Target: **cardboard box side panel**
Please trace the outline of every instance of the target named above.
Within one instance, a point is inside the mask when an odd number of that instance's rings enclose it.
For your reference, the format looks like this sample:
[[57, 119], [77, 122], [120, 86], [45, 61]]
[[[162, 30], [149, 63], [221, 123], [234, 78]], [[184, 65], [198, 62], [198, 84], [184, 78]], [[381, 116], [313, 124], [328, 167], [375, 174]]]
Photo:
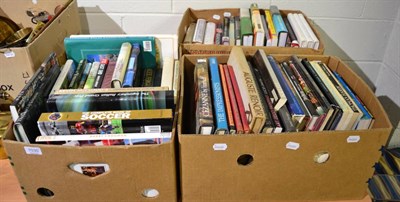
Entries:
[[80, 34], [80, 20], [77, 5], [77, 0], [71, 2], [67, 8], [59, 15], [53, 21], [34, 41], [28, 48], [31, 53], [31, 55], [35, 55], [37, 57], [32, 57], [34, 68], [37, 69], [46, 57], [53, 51], [57, 54], [60, 64], [63, 64], [65, 61], [64, 38], [72, 34]]
[[180, 43], [183, 41], [186, 34], [186, 30], [187, 30], [191, 22], [189, 11], [190, 13], [190, 11], [188, 8], [184, 13], [181, 20], [180, 24], [179, 24], [177, 32], [178, 36], [178, 41], [179, 57], [182, 55], [183, 55], [182, 50], [182, 46], [180, 46]]
[[191, 12], [190, 13], [193, 18], [192, 17], [193, 22], [196, 22], [197, 19], [205, 19], [206, 21], [210, 21], [216, 23], [222, 23], [224, 19], [225, 13], [230, 13], [231, 16], [239, 16], [240, 14], [240, 10], [237, 8], [226, 8], [222, 9], [208, 9], [198, 10], [190, 9]]
[[[142, 194], [145, 189], [157, 189], [160, 194], [154, 201], [177, 200], [175, 152], [174, 143], [169, 143], [158, 145], [148, 145], [104, 147], [75, 147], [33, 144], [25, 144], [6, 139], [4, 142], [6, 150], [13, 164], [13, 168], [21, 184], [24, 188], [28, 201], [47, 201], [48, 198], [41, 196], [37, 193], [38, 188], [47, 188], [54, 192], [53, 200], [75, 201], [102, 200], [145, 200]], [[106, 163], [110, 166], [110, 171], [104, 174], [91, 178], [71, 170], [68, 166], [73, 163]], [[28, 147], [40, 150], [41, 155], [29, 155], [24, 151]]]
[[35, 24], [34, 25], [31, 21], [31, 17], [25, 14], [27, 10], [40, 11], [44, 10], [48, 12], [52, 15], [54, 15], [54, 10], [57, 5], [63, 5], [69, 1], [67, 0], [43, 0], [37, 1], [37, 4], [35, 4], [31, 1], [21, 0], [15, 0], [11, 2], [9, 1], [0, 1], [0, 6], [1, 10], [5, 13], [5, 17], [8, 17], [21, 27], [21, 28], [30, 27], [34, 28]]

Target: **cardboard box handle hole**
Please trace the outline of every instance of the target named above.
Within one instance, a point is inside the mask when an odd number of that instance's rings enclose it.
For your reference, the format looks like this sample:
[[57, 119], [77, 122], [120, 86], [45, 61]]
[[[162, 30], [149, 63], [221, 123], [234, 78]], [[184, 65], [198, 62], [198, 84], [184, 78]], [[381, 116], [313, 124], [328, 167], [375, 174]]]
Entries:
[[320, 151], [322, 152], [317, 152], [314, 156], [314, 162], [320, 164], [326, 163], [329, 160], [330, 156], [329, 152], [325, 151]]
[[248, 154], [242, 154], [244, 155], [240, 155], [237, 160], [237, 163], [240, 165], [245, 166], [250, 165], [253, 161], [254, 159], [252, 155]]
[[54, 196], [54, 192], [49, 189], [41, 187], [42, 188], [38, 188], [37, 191], [37, 193], [41, 196], [46, 197], [50, 197]]
[[146, 198], [155, 198], [159, 196], [159, 191], [157, 189], [151, 188], [147, 188], [149, 189], [145, 189], [142, 193], [142, 197], [143, 196]]

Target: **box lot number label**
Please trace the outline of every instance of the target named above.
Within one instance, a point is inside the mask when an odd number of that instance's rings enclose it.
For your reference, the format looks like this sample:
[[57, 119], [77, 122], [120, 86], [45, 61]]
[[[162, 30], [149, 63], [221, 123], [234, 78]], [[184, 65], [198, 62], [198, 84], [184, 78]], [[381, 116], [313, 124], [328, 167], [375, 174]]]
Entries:
[[41, 149], [38, 147], [30, 147], [26, 146], [24, 147], [26, 154], [33, 155], [42, 155]]

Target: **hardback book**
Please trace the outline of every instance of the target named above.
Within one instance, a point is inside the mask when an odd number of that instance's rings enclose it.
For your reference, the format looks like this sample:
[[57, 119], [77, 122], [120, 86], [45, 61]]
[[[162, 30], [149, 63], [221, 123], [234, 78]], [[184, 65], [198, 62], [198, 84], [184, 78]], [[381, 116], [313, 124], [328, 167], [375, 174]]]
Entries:
[[298, 43], [297, 38], [290, 23], [287, 18], [283, 18], [283, 20], [288, 31], [288, 37], [290, 45], [290, 47], [299, 47], [299, 41]]
[[229, 134], [228, 124], [227, 120], [224, 100], [223, 96], [222, 87], [219, 70], [217, 58], [215, 57], [209, 57], [208, 59], [210, 78], [211, 87], [213, 104], [215, 124], [214, 134]]
[[196, 23], [191, 23], [188, 28], [186, 32], [186, 33], [183, 43], [187, 44], [192, 43], [193, 38], [195, 29], [196, 27]]
[[83, 60], [80, 60], [75, 71], [71, 81], [69, 84], [68, 88], [71, 89], [77, 89], [79, 87], [79, 83], [81, 79], [86, 66], [87, 60], [85, 59], [81, 59]]
[[370, 128], [374, 118], [366, 107], [358, 97], [348, 85], [344, 79], [338, 73], [333, 71], [333, 73], [339, 82], [350, 96], [355, 104], [357, 105], [360, 110], [362, 114], [362, 115], [359, 121], [355, 124], [354, 124], [352, 129], [355, 130], [355, 129], [358, 130], [368, 129]]
[[174, 60], [174, 69], [173, 82], [173, 86], [172, 90], [174, 91], [174, 103], [176, 104], [178, 99], [178, 95], [180, 87], [180, 64], [178, 59]]
[[222, 45], [230, 45], [229, 30], [230, 22], [230, 18], [225, 16], [223, 22], [223, 32], [222, 41]]
[[282, 132], [296, 132], [297, 130], [296, 126], [293, 122], [291, 118], [291, 116], [287, 107], [287, 105], [283, 105], [278, 112], [279, 117], [282, 124]]
[[315, 42], [312, 38], [310, 34], [307, 30], [300, 17], [299, 14], [295, 13], [293, 15], [295, 20], [298, 24], [301, 31], [304, 35], [306, 40], [306, 48], [314, 48]]
[[46, 104], [48, 111], [54, 112], [83, 111], [94, 111], [117, 110], [125, 110], [148, 109], [167, 109], [169, 108], [174, 109], [174, 99], [172, 90], [166, 90], [162, 91], [140, 91], [124, 92], [108, 93], [110, 92], [102, 93], [71, 94], [54, 94], [49, 96]]
[[58, 112], [42, 113], [37, 121], [37, 125], [40, 130], [40, 134], [43, 136], [56, 135], [73, 135], [96, 134], [117, 134], [116, 130], [123, 133], [139, 133], [144, 132], [144, 127], [155, 126], [160, 126], [161, 128], [160, 132], [172, 132], [173, 118], [172, 109], [149, 109], [147, 110], [125, 110], [103, 111], [79, 112]]
[[153, 36], [140, 36], [118, 35], [74, 35], [64, 39], [64, 43], [67, 59], [73, 59], [76, 63], [83, 59], [88, 59], [88, 55], [105, 55], [109, 54], [118, 56], [122, 44], [126, 42], [133, 44], [133, 43], [137, 43], [141, 44], [140, 49], [141, 54], [139, 55], [138, 62], [139, 67], [153, 68], [157, 68], [156, 57], [156, 38]]
[[136, 78], [136, 75], [138, 67], [137, 62], [138, 64], [138, 59], [140, 52], [140, 47], [139, 43], [133, 43], [132, 46], [128, 63], [126, 69], [122, 84], [122, 87], [133, 87], [135, 78]]
[[255, 78], [257, 87], [260, 93], [261, 101], [263, 105], [266, 119], [263, 127], [261, 131], [263, 133], [272, 133], [276, 130], [277, 134], [279, 131], [280, 133], [282, 128], [278, 117], [276, 111], [275, 111], [270, 98], [268, 94], [267, 89], [265, 85], [260, 72], [258, 68], [254, 68], [254, 64], [253, 66], [249, 61], [249, 65]]
[[299, 13], [297, 15], [301, 23], [305, 33], [310, 37], [312, 42], [310, 48], [312, 48], [316, 50], [318, 50], [319, 46], [319, 39], [318, 39], [308, 23], [305, 18], [303, 14]]
[[[228, 86], [228, 79], [226, 73], [224, 72], [228, 70], [226, 64], [219, 64], [219, 69], [221, 84], [223, 93], [223, 97], [225, 106], [227, 122], [230, 135], [231, 134], [235, 134], [236, 132], [235, 123], [235, 119], [238, 119], [237, 123], [238, 121], [241, 125], [240, 120], [240, 116], [238, 112], [237, 105], [237, 103], [231, 103], [229, 88], [230, 88], [232, 89], [233, 88], [231, 84], [230, 83], [230, 87]], [[234, 109], [237, 116], [238, 117], [234, 117]]]
[[273, 57], [269, 55], [270, 56], [267, 56], [272, 68], [274, 71], [278, 80], [281, 85], [282, 89], [286, 95], [288, 108], [291, 113], [292, 119], [296, 120], [299, 122], [301, 122], [305, 115], [305, 114], [300, 105], [300, 104], [296, 98], [293, 91], [290, 87], [289, 85], [290, 85], [285, 78], [285, 76], [282, 71], [278, 64]]
[[215, 44], [217, 45], [222, 45], [223, 29], [223, 23], [217, 23], [216, 25]]
[[197, 19], [197, 21], [193, 37], [192, 42], [193, 43], [198, 43], [203, 44], [204, 42], [204, 38], [206, 29], [206, 25], [207, 21], [204, 19]]
[[264, 51], [260, 49], [259, 51], [258, 49], [254, 57], [256, 64], [256, 66], [260, 71], [263, 76], [264, 79], [270, 79], [270, 86], [272, 83], [272, 95], [275, 97], [270, 97], [273, 99], [273, 103], [275, 111], [278, 111], [282, 106], [286, 104], [287, 100], [287, 98], [277, 77], [276, 74], [273, 69], [271, 64], [266, 55]]
[[278, 46], [281, 47], [285, 47], [286, 45], [288, 35], [288, 31], [283, 20], [283, 19], [277, 6], [273, 5], [270, 6], [270, 11], [272, 18], [273, 23], [278, 37]]
[[233, 44], [234, 46], [236, 42], [235, 33], [235, 20], [234, 16], [230, 16], [229, 25], [229, 45], [233, 46]]
[[216, 28], [216, 24], [214, 22], [210, 22], [210, 21], [206, 23], [206, 26], [204, 40], [204, 44], [210, 44], [208, 45], [214, 44], [214, 40]]
[[229, 56], [227, 64], [232, 66], [234, 71], [237, 82], [240, 83], [239, 88], [246, 111], [247, 110], [250, 112], [247, 117], [247, 120], [249, 124], [250, 130], [256, 133], [260, 133], [265, 123], [265, 116], [264, 109], [261, 103], [260, 95], [256, 86], [255, 80], [252, 74], [243, 51], [240, 47], [233, 47]]
[[108, 59], [108, 64], [105, 70], [105, 71], [102, 76], [103, 78], [101, 83], [100, 88], [109, 88], [113, 87], [111, 85], [113, 73], [115, 69], [117, 58], [118, 57], [117, 55], [109, 54], [108, 55], [102, 56], [101, 55], [102, 59]]
[[175, 71], [174, 65], [175, 60], [171, 57], [163, 57], [162, 73], [161, 82], [160, 86], [164, 86], [171, 90], [173, 89], [174, 76], [175, 72], [177, 70], [179, 75], [179, 69], [176, 69]]
[[[325, 109], [321, 104], [318, 98], [317, 97], [316, 93], [309, 83], [308, 78], [303, 75], [299, 63], [292, 58], [289, 62], [289, 65], [302, 90], [307, 96], [312, 106], [313, 107], [310, 106], [313, 110], [309, 109], [312, 115], [314, 116], [318, 117], [316, 121], [313, 125], [308, 125], [308, 130], [313, 131], [318, 131], [323, 122], [324, 122], [326, 115]], [[314, 112], [314, 108], [316, 113], [315, 115], [313, 115]]]
[[310, 62], [316, 71], [317, 73], [330, 91], [334, 97], [339, 106], [342, 110], [342, 116], [338, 123], [337, 124], [335, 130], [346, 130], [347, 126], [353, 124], [349, 123], [352, 121], [354, 112], [353, 111], [347, 103], [345, 99], [341, 93], [339, 92], [340, 88], [338, 89], [334, 82], [333, 78], [328, 76], [330, 75], [331, 77], [330, 71], [324, 68], [324, 64], [318, 61], [310, 61]]
[[122, 85], [127, 68], [130, 58], [132, 48], [132, 44], [127, 42], [126, 42], [122, 44], [121, 47], [115, 67], [112, 77], [111, 86], [114, 88], [122, 88]]
[[265, 31], [263, 27], [261, 19], [261, 15], [257, 4], [256, 3], [252, 3], [250, 7], [251, 17], [253, 28], [253, 36], [254, 34], [253, 40], [254, 38], [253, 45], [256, 46], [264, 46], [265, 40]]
[[300, 21], [299, 23], [295, 16], [295, 13], [288, 13], [287, 16], [288, 21], [289, 21], [292, 28], [296, 36], [297, 40], [299, 44], [299, 47], [303, 48], [307, 48], [308, 44], [307, 39], [300, 26]]
[[89, 73], [84, 86], [83, 89], [89, 89], [93, 88], [97, 74], [98, 71], [100, 66], [100, 62], [94, 62], [93, 61], [92, 66]]
[[63, 67], [50, 93], [51, 94], [60, 89], [67, 89], [70, 81], [71, 81], [74, 73], [76, 69], [76, 66], [73, 60], [67, 60]]
[[318, 127], [319, 127], [319, 130], [324, 130], [325, 126], [331, 117], [334, 119], [332, 116], [335, 109], [335, 108], [331, 107], [331, 105], [316, 83], [313, 78], [306, 69], [301, 61], [296, 55], [292, 55], [291, 60], [296, 68], [301, 77], [303, 78], [305, 82], [308, 87], [309, 92], [308, 93], [312, 92], [314, 96], [317, 101], [316, 102], [317, 111], [320, 115], [321, 119], [323, 119]]
[[[227, 79], [228, 83], [228, 89], [231, 97], [231, 93], [234, 97], [235, 98], [230, 97], [231, 101], [233, 101], [230, 103], [234, 106], [233, 102], [234, 103], [236, 103], [238, 112], [237, 114], [234, 110], [235, 115], [234, 113], [235, 118], [240, 117], [241, 118], [235, 119], [236, 131], [238, 133], [250, 133], [250, 129], [249, 122], [248, 122], [244, 104], [241, 93], [239, 87], [233, 67], [231, 65], [227, 64], [228, 76], [229, 74], [229, 79]], [[240, 124], [236, 122], [237, 121], [241, 122], [240, 123]]]
[[109, 64], [109, 60], [105, 58], [106, 59], [102, 59], [98, 68], [98, 70], [96, 74], [94, 83], [92, 88], [100, 88], [106, 72], [108, 64]]
[[38, 83], [39, 87], [35, 91], [29, 101], [26, 105], [24, 109], [14, 124], [14, 129], [16, 136], [16, 140], [26, 143], [34, 143], [36, 136], [40, 134], [37, 126], [35, 123], [39, 117], [41, 112], [45, 110], [45, 102], [60, 72], [60, 69], [57, 63], [49, 70], [44, 79], [41, 83]]
[[30, 78], [28, 82], [22, 89], [19, 94], [18, 94], [10, 105], [10, 111], [13, 121], [15, 122], [19, 117], [22, 112], [25, 111], [27, 105], [31, 99], [34, 93], [36, 92], [43, 82], [45, 82], [48, 75], [47, 75], [50, 69], [59, 65], [58, 62], [56, 55], [53, 51], [42, 63], [41, 65], [31, 78]]
[[208, 69], [209, 69], [206, 57], [203, 59], [198, 59], [195, 65], [194, 76], [195, 92], [194, 96], [195, 96], [194, 102], [195, 106], [195, 123], [196, 121], [195, 128], [195, 134], [199, 134], [208, 135], [213, 134], [214, 130], [214, 115], [212, 107], [212, 103], [210, 83], [210, 78]]
[[155, 76], [156, 71], [154, 69], [146, 68], [144, 70], [143, 68], [143, 73], [141, 85], [139, 86], [144, 87], [152, 87], [154, 86]]
[[235, 16], [234, 19], [235, 35], [235, 45], [238, 46], [242, 45], [241, 40], [241, 33], [240, 20], [240, 16]]
[[78, 86], [79, 89], [83, 89], [85, 84], [90, 72], [92, 65], [92, 63], [90, 62], [86, 62], [84, 69], [82, 73], [81, 79], [80, 80]]
[[327, 121], [324, 127], [321, 127], [320, 130], [334, 130], [336, 126], [335, 123], [339, 122], [335, 120], [340, 120], [341, 117], [343, 112], [337, 103], [331, 92], [329, 90], [325, 84], [321, 79], [309, 61], [305, 58], [301, 61], [304, 66], [315, 82], [318, 86], [322, 93], [326, 98], [329, 103], [330, 106], [326, 107], [329, 108], [333, 108], [334, 110], [333, 114], [332, 115]]
[[252, 24], [250, 16], [249, 9], [240, 8], [240, 30], [242, 45], [245, 46], [252, 46], [253, 42], [253, 35]]
[[267, 23], [268, 28], [270, 33], [271, 42], [271, 46], [278, 46], [278, 36], [275, 27], [273, 23], [272, 16], [269, 9], [266, 9], [265, 11], [265, 15]]
[[260, 9], [261, 19], [264, 31], [265, 31], [265, 46], [272, 46], [272, 41], [268, 27], [268, 23], [267, 25], [265, 10], [264, 9]]

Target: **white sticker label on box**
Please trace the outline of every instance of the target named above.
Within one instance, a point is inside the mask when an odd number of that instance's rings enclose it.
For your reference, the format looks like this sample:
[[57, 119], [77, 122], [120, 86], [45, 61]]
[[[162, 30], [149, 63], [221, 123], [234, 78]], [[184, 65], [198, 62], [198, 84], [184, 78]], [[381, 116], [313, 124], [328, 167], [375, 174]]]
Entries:
[[230, 17], [231, 15], [231, 13], [229, 12], [224, 12], [224, 17]]
[[347, 139], [347, 143], [358, 143], [360, 140], [360, 136], [349, 136]]
[[30, 147], [26, 146], [24, 147], [26, 154], [35, 155], [42, 155], [41, 149], [38, 147]]
[[286, 144], [286, 148], [292, 150], [298, 150], [300, 146], [300, 144], [295, 142], [289, 142]]
[[225, 151], [227, 148], [227, 144], [223, 143], [216, 143], [213, 145], [213, 149], [216, 151]]
[[4, 51], [4, 56], [7, 58], [11, 58], [15, 57], [15, 53], [13, 51], [9, 50], [5, 52]]
[[151, 52], [152, 50], [152, 42], [150, 41], [143, 41], [143, 51], [146, 52]]
[[214, 14], [213, 17], [213, 19], [218, 20], [220, 20], [221, 16], [220, 18], [220, 15]]

